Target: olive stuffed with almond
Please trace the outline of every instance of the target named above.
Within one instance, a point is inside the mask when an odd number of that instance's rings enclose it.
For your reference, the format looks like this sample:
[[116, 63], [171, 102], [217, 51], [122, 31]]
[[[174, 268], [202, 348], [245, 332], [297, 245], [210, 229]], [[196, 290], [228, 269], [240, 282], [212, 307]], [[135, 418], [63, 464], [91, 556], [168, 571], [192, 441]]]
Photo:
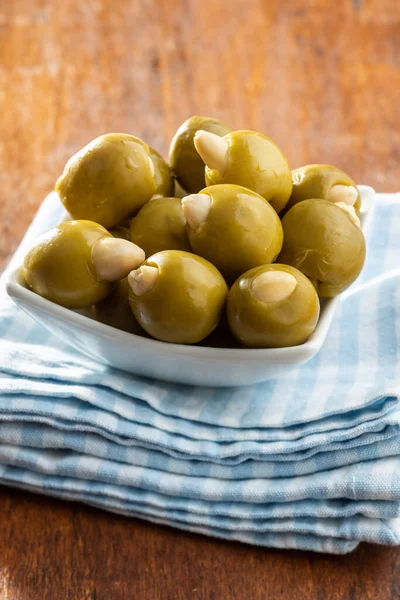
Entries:
[[282, 221], [284, 236], [283, 248], [279, 258], [279, 262], [294, 266], [312, 279], [320, 297], [333, 297], [345, 290], [359, 275], [365, 262], [366, 248], [364, 236], [353, 214], [332, 202], [320, 199], [310, 199], [297, 203], [287, 212]]
[[334, 166], [322, 164], [311, 164], [299, 168], [292, 171], [292, 175], [293, 187], [291, 196], [287, 205], [287, 209], [304, 200], [320, 198], [326, 200], [353, 208], [356, 214], [360, 215], [361, 203], [360, 194], [354, 181], [349, 175]]
[[317, 294], [311, 282], [298, 270], [288, 265], [276, 264], [257, 267], [242, 275], [234, 284], [229, 292], [227, 309], [228, 321], [233, 334], [243, 345], [254, 348], [270, 348], [295, 346], [304, 343], [312, 333], [317, 325], [319, 314], [319, 302]]
[[195, 134], [194, 141], [195, 147], [206, 165], [205, 174], [207, 186], [219, 184], [236, 184], [247, 188], [257, 193], [270, 203], [278, 213], [286, 206], [292, 191], [292, 174], [286, 158], [278, 146], [268, 137], [258, 132], [245, 130], [234, 131], [227, 134], [222, 138], [212, 133], [200, 130]]
[[140, 265], [146, 259], [143, 250], [129, 241], [114, 238], [109, 232], [100, 225], [90, 221], [81, 220], [64, 222], [43, 235], [25, 257], [22, 273], [29, 288], [41, 296], [64, 307], [77, 309], [88, 307], [100, 301], [112, 292], [116, 282], [127, 276], [130, 271]]
[[156, 339], [172, 343], [195, 344], [207, 337], [218, 325], [228, 292], [227, 286], [221, 274], [211, 263], [200, 257], [184, 251], [171, 250], [160, 252], [148, 258], [142, 266], [129, 274], [128, 281], [130, 286], [129, 301], [136, 320], [144, 330]]
[[270, 204], [261, 196], [252, 190], [231, 184], [222, 184], [205, 188], [198, 194], [190, 195], [182, 199], [183, 211], [187, 221], [189, 241], [193, 252], [205, 258], [214, 264], [229, 282], [233, 282], [238, 276], [253, 267], [274, 262], [282, 247], [283, 234], [280, 219]]

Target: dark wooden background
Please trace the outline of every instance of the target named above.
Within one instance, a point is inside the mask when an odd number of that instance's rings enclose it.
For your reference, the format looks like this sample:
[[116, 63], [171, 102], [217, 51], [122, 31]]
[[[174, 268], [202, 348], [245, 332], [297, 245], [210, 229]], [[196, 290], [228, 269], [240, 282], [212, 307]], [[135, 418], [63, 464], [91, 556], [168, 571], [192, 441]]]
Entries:
[[[95, 136], [110, 131], [130, 132], [146, 139], [165, 154], [176, 127], [192, 113], [221, 117], [234, 127], [263, 130], [280, 144], [294, 167], [309, 162], [329, 162], [348, 170], [358, 182], [373, 185], [380, 191], [397, 191], [400, 187], [400, 0], [59, 0], [0, 0], [0, 268], [8, 261], [41, 200], [51, 188], [69, 156]], [[99, 600], [152, 599], [295, 600], [383, 600], [400, 598], [400, 550], [364, 546], [349, 557], [332, 557], [301, 553], [273, 551], [220, 542], [114, 516], [81, 506], [58, 502], [3, 488], [0, 492], [0, 600]]]

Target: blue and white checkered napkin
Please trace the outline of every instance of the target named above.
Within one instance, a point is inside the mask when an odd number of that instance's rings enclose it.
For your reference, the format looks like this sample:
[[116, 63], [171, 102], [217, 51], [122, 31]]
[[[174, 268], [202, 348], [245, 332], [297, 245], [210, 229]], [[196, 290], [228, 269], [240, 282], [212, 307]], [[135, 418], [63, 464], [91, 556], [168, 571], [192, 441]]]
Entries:
[[[368, 259], [361, 278], [344, 296], [322, 351], [309, 363], [275, 380], [254, 386], [228, 389], [195, 388], [147, 380], [105, 367], [81, 355], [59, 341], [21, 312], [5, 295], [4, 280], [0, 286], [0, 482], [66, 499], [83, 501], [105, 509], [209, 535], [261, 545], [339, 553], [351, 551], [362, 541], [396, 545], [400, 540], [400, 338], [400, 194], [378, 196], [368, 244]], [[9, 268], [17, 267], [34, 238], [58, 222], [62, 209], [52, 194], [42, 206]]]

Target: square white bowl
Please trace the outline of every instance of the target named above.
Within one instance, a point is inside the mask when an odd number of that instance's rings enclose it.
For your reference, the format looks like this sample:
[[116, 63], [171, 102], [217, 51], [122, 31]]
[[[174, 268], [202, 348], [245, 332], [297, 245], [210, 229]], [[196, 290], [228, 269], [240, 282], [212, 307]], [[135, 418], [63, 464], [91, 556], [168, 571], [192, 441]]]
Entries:
[[[253, 384], [273, 378], [292, 368], [307, 362], [320, 350], [325, 340], [340, 298], [336, 297], [322, 302], [319, 322], [314, 332], [307, 342], [299, 346], [271, 349], [220, 348], [171, 344], [124, 332], [94, 320], [84, 314], [64, 308], [37, 295], [26, 287], [18, 268], [10, 276], [6, 285], [7, 292], [17, 305], [56, 336], [82, 353], [97, 361], [134, 374], [185, 384], [201, 386], [236, 386]], [[367, 186], [359, 186], [362, 202], [361, 226], [366, 235], [373, 211], [375, 190]]]

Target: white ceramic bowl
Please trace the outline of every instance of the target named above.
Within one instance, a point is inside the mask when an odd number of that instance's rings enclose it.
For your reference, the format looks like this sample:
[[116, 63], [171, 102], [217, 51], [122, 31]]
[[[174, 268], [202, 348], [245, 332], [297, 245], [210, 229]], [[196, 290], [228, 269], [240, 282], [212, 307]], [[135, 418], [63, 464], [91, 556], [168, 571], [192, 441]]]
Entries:
[[[20, 307], [56, 336], [86, 355], [102, 363], [139, 375], [181, 383], [203, 386], [233, 386], [253, 384], [272, 378], [311, 359], [322, 347], [339, 301], [339, 297], [322, 302], [320, 319], [316, 329], [307, 342], [299, 346], [286, 348], [268, 349], [215, 348], [199, 346], [190, 346], [170, 344], [124, 332], [96, 321], [84, 314], [61, 307], [37, 295], [26, 288], [18, 270], [11, 274], [6, 286], [7, 292]], [[366, 235], [372, 213], [375, 191], [367, 186], [359, 186], [362, 197], [362, 229]]]

